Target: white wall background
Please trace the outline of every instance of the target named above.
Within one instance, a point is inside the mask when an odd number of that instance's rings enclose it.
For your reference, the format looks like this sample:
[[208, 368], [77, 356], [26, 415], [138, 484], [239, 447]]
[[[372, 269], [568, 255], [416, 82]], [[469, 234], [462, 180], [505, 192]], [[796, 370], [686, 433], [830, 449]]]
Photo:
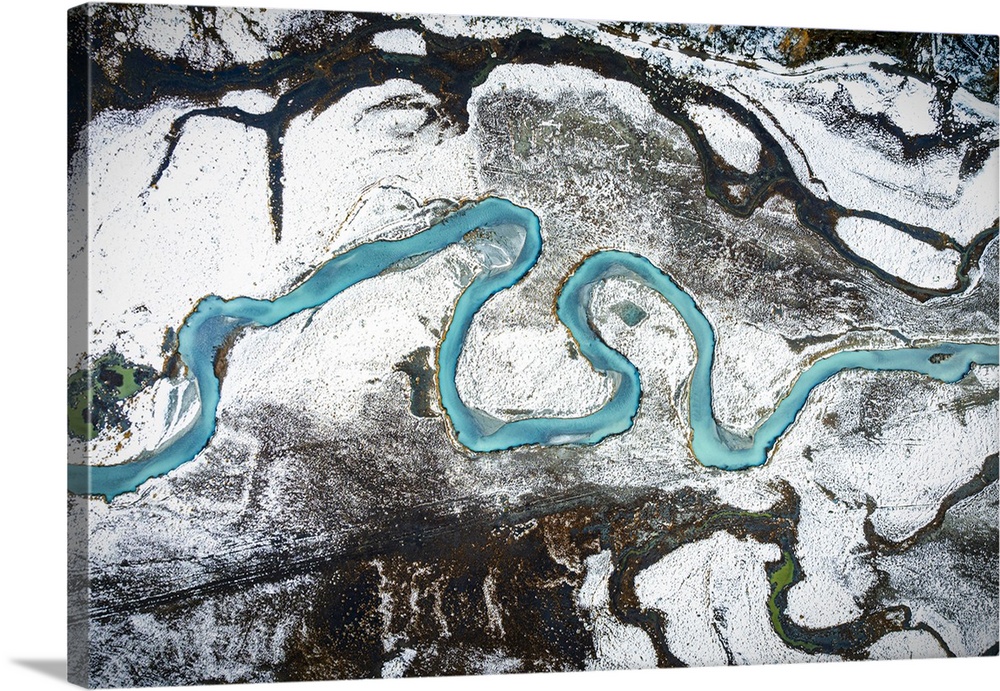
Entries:
[[[72, 1], [18, 0], [5, 6], [0, 25], [3, 55], [0, 148], [3, 203], [0, 219], [0, 257], [3, 261], [0, 321], [0, 436], [0, 485], [3, 489], [0, 561], [0, 679], [7, 690], [64, 688], [65, 658], [65, 283], [65, 13]], [[715, 0], [673, 3], [662, 0], [478, 0], [301, 0], [262, 0], [265, 6], [352, 10], [492, 14], [638, 20], [997, 34], [1000, 30], [1000, 10], [994, 0], [944, 0], [937, 2], [880, 3], [874, 0], [778, 1], [763, 6], [744, 0]], [[1000, 659], [862, 663], [732, 669], [709, 669], [411, 680], [377, 682], [321, 682], [280, 688], [410, 690], [475, 688], [496, 691], [516, 685], [520, 691], [630, 687], [636, 691], [671, 688], [776, 689], [880, 689], [994, 688], [1000, 673]]]

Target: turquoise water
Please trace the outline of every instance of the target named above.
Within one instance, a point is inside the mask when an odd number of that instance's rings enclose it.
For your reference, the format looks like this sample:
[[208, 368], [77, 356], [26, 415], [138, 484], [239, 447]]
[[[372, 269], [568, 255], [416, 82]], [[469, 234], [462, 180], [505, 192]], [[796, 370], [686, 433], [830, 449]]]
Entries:
[[240, 327], [269, 327], [301, 311], [317, 307], [353, 285], [377, 275], [404, 259], [441, 250], [464, 239], [477, 248], [485, 266], [459, 297], [451, 323], [439, 348], [438, 373], [441, 400], [459, 441], [471, 450], [485, 452], [527, 445], [592, 444], [629, 429], [638, 410], [641, 393], [640, 375], [630, 361], [602, 341], [589, 324], [588, 311], [593, 287], [611, 276], [634, 280], [661, 294], [678, 311], [694, 337], [698, 355], [690, 386], [690, 419], [695, 457], [705, 466], [735, 470], [764, 464], [769, 450], [795, 419], [813, 388], [844, 369], [917, 372], [946, 382], [959, 381], [974, 363], [996, 365], [1000, 354], [996, 345], [947, 343], [923, 348], [844, 351], [818, 361], [800, 375], [790, 392], [750, 438], [742, 439], [720, 428], [713, 417], [711, 375], [715, 344], [713, 329], [691, 296], [642, 256], [616, 251], [602, 251], [588, 257], [566, 281], [557, 299], [557, 314], [577, 341], [581, 355], [615, 384], [612, 396], [604, 406], [589, 415], [572, 418], [535, 418], [505, 422], [464, 404], [455, 385], [457, 363], [474, 316], [491, 296], [514, 285], [536, 264], [543, 243], [536, 214], [503, 199], [488, 198], [453, 213], [434, 226], [403, 240], [371, 242], [331, 259], [294, 290], [272, 301], [240, 297], [228, 301], [214, 295], [203, 299], [179, 330], [179, 352], [198, 386], [201, 407], [196, 423], [161, 449], [130, 462], [112, 466], [68, 466], [69, 491], [78, 494], [101, 495], [108, 499], [133, 490], [150, 478], [163, 475], [196, 457], [214, 435], [221, 385], [213, 370], [217, 351]]

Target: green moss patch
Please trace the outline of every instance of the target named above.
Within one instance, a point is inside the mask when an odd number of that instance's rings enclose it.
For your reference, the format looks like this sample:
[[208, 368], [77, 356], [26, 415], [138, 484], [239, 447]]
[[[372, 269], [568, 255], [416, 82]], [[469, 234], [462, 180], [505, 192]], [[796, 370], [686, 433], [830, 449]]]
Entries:
[[117, 427], [122, 433], [131, 427], [124, 410], [124, 402], [154, 382], [159, 376], [155, 370], [149, 367], [130, 362], [117, 352], [111, 351], [97, 359], [91, 367], [78, 370], [69, 376], [67, 385], [68, 401], [68, 430], [71, 437], [86, 441], [93, 439], [104, 430]]

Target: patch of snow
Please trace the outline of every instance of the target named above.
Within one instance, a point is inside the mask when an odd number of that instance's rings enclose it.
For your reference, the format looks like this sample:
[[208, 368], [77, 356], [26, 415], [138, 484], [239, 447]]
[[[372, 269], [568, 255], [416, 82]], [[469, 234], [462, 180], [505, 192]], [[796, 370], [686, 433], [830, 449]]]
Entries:
[[737, 664], [787, 663], [839, 659], [831, 655], [812, 655], [790, 648], [779, 638], [772, 625], [766, 604], [770, 594], [770, 586], [764, 566], [781, 558], [777, 545], [760, 543], [752, 539], [742, 540], [720, 530], [708, 538], [682, 545], [636, 575], [635, 592], [642, 606], [658, 610], [665, 615], [665, 635], [672, 653], [687, 664], [699, 666]]
[[225, 106], [236, 107], [248, 113], [261, 114], [270, 112], [275, 106], [277, 99], [264, 91], [253, 89], [254, 90], [236, 91], [228, 91], [219, 101], [219, 106]]
[[699, 105], [688, 106], [688, 114], [702, 130], [710, 146], [726, 163], [743, 172], [752, 173], [758, 169], [761, 152], [761, 145], [757, 138], [745, 127], [722, 109]]
[[586, 571], [585, 579], [578, 592], [577, 601], [579, 607], [590, 615], [591, 632], [594, 642], [595, 658], [586, 662], [587, 669], [642, 669], [657, 667], [657, 654], [649, 635], [639, 627], [622, 623], [610, 612], [609, 597], [610, 578], [614, 570], [610, 551], [606, 550], [585, 559]]
[[402, 54], [427, 55], [425, 40], [418, 33], [409, 29], [394, 29], [377, 33], [372, 40], [374, 46], [380, 50], [390, 53]]
[[848, 216], [838, 220], [836, 227], [837, 235], [856, 253], [890, 274], [923, 288], [948, 289], [957, 283], [957, 270], [961, 260], [959, 253], [952, 249], [940, 250], [884, 223], [863, 217]]
[[946, 657], [947, 653], [941, 646], [937, 639], [929, 632], [921, 630], [891, 631], [867, 648], [869, 659], [878, 660], [891, 660], [918, 659]]

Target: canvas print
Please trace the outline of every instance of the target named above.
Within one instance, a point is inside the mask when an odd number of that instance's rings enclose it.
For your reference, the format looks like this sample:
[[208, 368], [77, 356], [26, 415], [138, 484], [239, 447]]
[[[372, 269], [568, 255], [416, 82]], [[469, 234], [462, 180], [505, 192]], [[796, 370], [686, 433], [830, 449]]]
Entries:
[[998, 655], [998, 43], [992, 36], [115, 4], [89, 4], [69, 11], [69, 221], [70, 343], [68, 363], [69, 667], [73, 682], [100, 687]]

